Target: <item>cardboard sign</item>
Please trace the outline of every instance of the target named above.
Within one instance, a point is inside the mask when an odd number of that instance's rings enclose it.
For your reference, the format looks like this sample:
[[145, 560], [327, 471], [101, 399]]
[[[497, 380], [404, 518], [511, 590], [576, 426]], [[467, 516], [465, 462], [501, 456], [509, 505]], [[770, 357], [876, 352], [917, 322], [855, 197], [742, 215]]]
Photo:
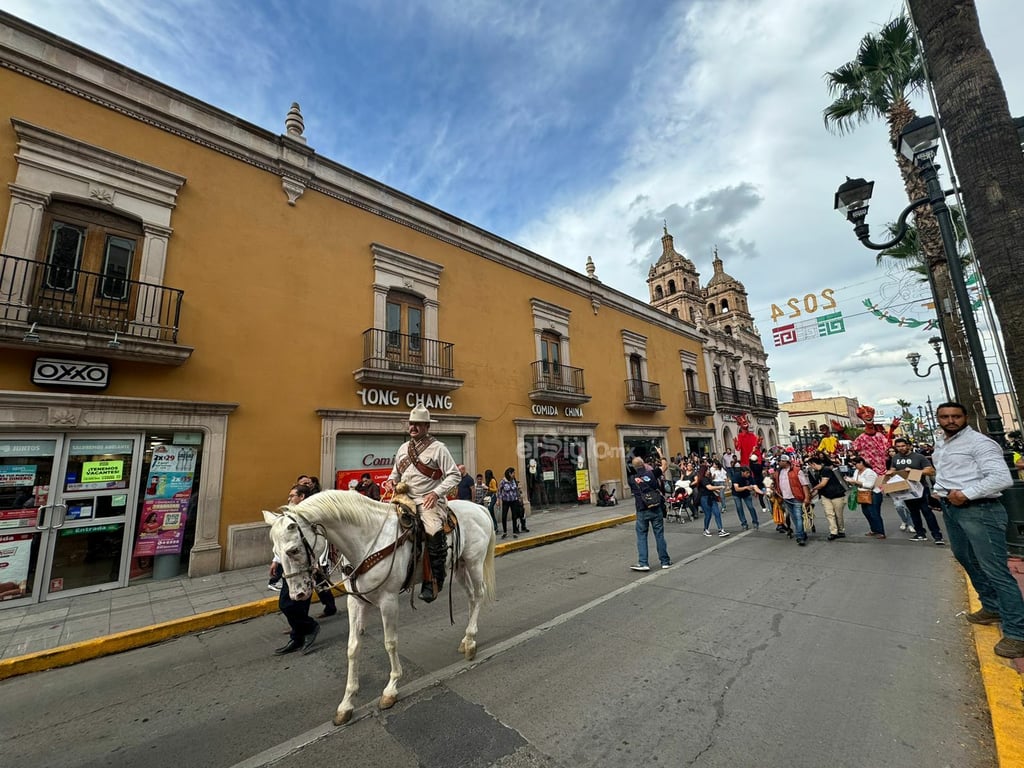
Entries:
[[[904, 493], [913, 490], [910, 483], [915, 483], [917, 488], [920, 488], [923, 475], [923, 471], [918, 469], [904, 469], [897, 471], [894, 476], [886, 477], [880, 474], [876, 483], [876, 488], [880, 488], [885, 495]], [[918, 494], [912, 498], [919, 498], [921, 494]]]

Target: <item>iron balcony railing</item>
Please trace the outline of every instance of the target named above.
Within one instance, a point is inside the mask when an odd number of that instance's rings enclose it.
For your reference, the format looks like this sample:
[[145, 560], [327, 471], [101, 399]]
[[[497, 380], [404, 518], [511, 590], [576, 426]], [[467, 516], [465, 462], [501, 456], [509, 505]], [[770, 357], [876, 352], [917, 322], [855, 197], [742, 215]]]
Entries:
[[660, 391], [660, 384], [640, 379], [625, 379], [627, 403], [632, 404], [661, 404]]
[[716, 399], [719, 404], [744, 406], [749, 408], [754, 406], [754, 396], [749, 392], [729, 387], [721, 386], [716, 386]]
[[129, 279], [109, 273], [104, 274], [18, 257], [0, 255], [0, 319], [34, 323], [44, 326], [110, 333], [177, 343], [183, 290]]
[[686, 408], [692, 410], [712, 411], [710, 396], [709, 393], [697, 390], [686, 390]]
[[757, 395], [755, 406], [767, 410], [771, 410], [778, 411], [778, 400], [775, 398], [762, 395]]
[[371, 369], [446, 378], [454, 378], [454, 343], [428, 339], [416, 334], [404, 334], [389, 330], [370, 328], [363, 333], [363, 366]]
[[534, 389], [544, 391], [584, 396], [585, 392], [583, 369], [572, 367], [545, 360], [532, 362]]

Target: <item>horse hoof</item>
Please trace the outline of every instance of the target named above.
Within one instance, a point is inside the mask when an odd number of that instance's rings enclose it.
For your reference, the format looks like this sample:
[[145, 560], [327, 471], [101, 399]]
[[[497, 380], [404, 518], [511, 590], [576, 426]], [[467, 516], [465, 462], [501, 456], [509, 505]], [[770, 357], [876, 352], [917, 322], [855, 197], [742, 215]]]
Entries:
[[475, 645], [472, 649], [468, 649], [464, 652], [465, 660], [468, 661], [474, 661], [476, 654], [476, 648]]
[[391, 695], [383, 695], [380, 700], [379, 704], [379, 708], [383, 710], [393, 707], [397, 700], [397, 696]]
[[464, 639], [460, 644], [458, 651], [460, 654], [464, 654], [466, 651], [466, 644]]
[[344, 725], [350, 721], [354, 710], [348, 710], [344, 712], [336, 712], [332, 723], [336, 726]]

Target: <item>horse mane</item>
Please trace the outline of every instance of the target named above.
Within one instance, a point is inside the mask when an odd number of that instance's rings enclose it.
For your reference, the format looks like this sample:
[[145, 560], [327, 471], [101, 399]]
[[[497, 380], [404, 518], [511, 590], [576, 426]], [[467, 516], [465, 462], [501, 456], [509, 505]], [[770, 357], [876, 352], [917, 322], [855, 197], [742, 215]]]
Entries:
[[394, 514], [392, 504], [376, 501], [355, 491], [326, 490], [312, 495], [290, 508], [299, 513], [310, 523], [322, 522], [326, 519], [339, 520], [357, 525], [369, 523], [379, 523], [382, 516]]

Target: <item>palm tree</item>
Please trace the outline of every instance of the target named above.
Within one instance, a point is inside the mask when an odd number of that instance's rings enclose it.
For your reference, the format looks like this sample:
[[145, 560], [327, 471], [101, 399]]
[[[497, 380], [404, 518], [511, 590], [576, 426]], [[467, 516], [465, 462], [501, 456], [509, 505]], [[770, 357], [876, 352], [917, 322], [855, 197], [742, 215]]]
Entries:
[[[926, 198], [926, 187], [913, 164], [899, 153], [899, 137], [902, 129], [917, 116], [908, 99], [923, 89], [925, 77], [920, 54], [907, 17], [902, 14], [884, 25], [877, 34], [866, 34], [862, 40], [855, 58], [825, 76], [829, 91], [834, 100], [822, 113], [827, 130], [842, 134], [871, 119], [884, 118], [888, 124], [890, 140], [909, 201]], [[918, 241], [931, 277], [932, 293], [942, 326], [942, 334], [948, 346], [951, 372], [957, 394], [975, 419], [982, 413], [970, 358], [947, 268], [938, 224], [928, 207], [916, 209], [914, 217]]]
[[[907, 223], [903, 238], [895, 245], [877, 253], [876, 264], [881, 265], [888, 259], [903, 265], [907, 270], [921, 276], [922, 282], [929, 279], [925, 256], [921, 248], [916, 225]], [[957, 206], [951, 204], [949, 208], [960, 255], [962, 268], [966, 272], [972, 260], [963, 214]], [[894, 222], [890, 222], [886, 227], [888, 236], [891, 240], [899, 233], [899, 226]]]
[[942, 122], [962, 184], [966, 215], [976, 254], [1000, 322], [1010, 377], [1016, 388], [1018, 409], [1024, 412], [1024, 283], [1020, 278], [1019, 246], [1024, 240], [1024, 157], [999, 75], [983, 37], [975, 4], [969, 0], [908, 0], [921, 37]]

